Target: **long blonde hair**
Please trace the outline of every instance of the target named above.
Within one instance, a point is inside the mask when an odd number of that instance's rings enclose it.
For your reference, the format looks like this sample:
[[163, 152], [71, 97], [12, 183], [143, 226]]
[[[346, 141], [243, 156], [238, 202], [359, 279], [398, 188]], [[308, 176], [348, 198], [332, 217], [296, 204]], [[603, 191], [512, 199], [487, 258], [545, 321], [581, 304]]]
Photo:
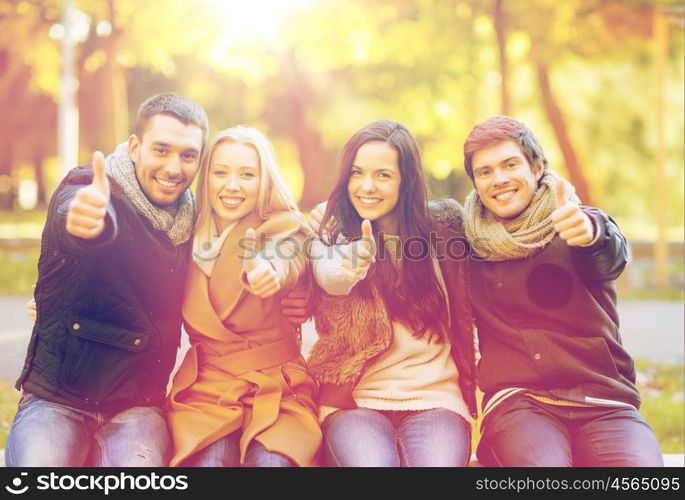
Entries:
[[258, 191], [258, 199], [256, 209], [259, 216], [264, 220], [268, 219], [274, 212], [285, 210], [292, 211], [299, 211], [296, 203], [286, 187], [275, 153], [271, 144], [264, 134], [252, 127], [240, 125], [218, 132], [214, 137], [202, 161], [198, 179], [196, 213], [197, 217], [196, 228], [203, 227], [212, 213], [212, 208], [207, 198], [208, 186], [208, 174], [211, 164], [211, 158], [215, 150], [220, 144], [230, 142], [247, 145], [253, 148], [257, 153], [259, 160], [260, 183]]

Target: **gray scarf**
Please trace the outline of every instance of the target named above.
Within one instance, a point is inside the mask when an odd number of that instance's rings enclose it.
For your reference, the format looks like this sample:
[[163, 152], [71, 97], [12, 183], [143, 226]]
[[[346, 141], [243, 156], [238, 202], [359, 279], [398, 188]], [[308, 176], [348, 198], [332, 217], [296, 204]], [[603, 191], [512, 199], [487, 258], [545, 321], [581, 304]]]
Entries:
[[[502, 261], [519, 259], [532, 256], [546, 246], [555, 236], [554, 225], [550, 217], [551, 213], [556, 209], [555, 190], [557, 182], [567, 182], [557, 178], [555, 174], [549, 170], [544, 173], [539, 182], [539, 186], [527, 208], [515, 218], [504, 223], [495, 217], [483, 204], [475, 190], [470, 193], [465, 203], [465, 230], [467, 238], [472, 244], [472, 249], [481, 257], [490, 261]], [[570, 183], [566, 190], [568, 199], [575, 203], [580, 203]], [[477, 238], [481, 238], [478, 245], [473, 244]]]
[[193, 196], [189, 189], [184, 191], [175, 203], [167, 207], [159, 207], [151, 203], [143, 191], [136, 176], [135, 165], [128, 154], [128, 143], [124, 142], [116, 147], [113, 153], [106, 158], [106, 173], [114, 179], [137, 210], [141, 214], [149, 220], [155, 229], [164, 231], [176, 246], [186, 242], [191, 236], [193, 225]]

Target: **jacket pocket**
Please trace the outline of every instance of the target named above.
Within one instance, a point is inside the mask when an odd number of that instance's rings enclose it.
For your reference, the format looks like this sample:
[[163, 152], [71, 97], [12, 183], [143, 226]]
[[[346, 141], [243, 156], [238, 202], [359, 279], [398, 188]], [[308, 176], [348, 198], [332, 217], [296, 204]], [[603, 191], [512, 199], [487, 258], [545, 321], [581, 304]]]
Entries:
[[131, 399], [135, 398], [140, 380], [140, 371], [148, 338], [143, 333], [89, 318], [79, 314], [73, 313], [67, 316], [67, 332], [64, 348], [64, 358], [61, 369], [60, 386], [62, 390], [93, 404], [126, 402], [131, 403]]

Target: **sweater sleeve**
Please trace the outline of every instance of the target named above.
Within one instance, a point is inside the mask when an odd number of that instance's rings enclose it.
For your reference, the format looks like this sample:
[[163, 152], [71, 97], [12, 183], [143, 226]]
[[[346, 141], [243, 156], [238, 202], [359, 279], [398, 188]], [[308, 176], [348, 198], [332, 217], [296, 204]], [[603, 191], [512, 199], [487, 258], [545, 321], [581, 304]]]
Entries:
[[272, 264], [282, 284], [283, 288], [292, 288], [296, 284], [299, 277], [304, 270], [306, 263], [306, 258], [304, 250], [305, 240], [305, 236], [301, 233], [297, 233], [296, 235], [277, 240], [274, 245], [270, 245], [260, 252], [261, 256], [266, 260]]
[[331, 295], [347, 295], [358, 281], [350, 279], [342, 270], [343, 256], [343, 250], [348, 245], [337, 245], [327, 246], [318, 239], [314, 239], [311, 244], [310, 253], [314, 278], [319, 286], [327, 293]]

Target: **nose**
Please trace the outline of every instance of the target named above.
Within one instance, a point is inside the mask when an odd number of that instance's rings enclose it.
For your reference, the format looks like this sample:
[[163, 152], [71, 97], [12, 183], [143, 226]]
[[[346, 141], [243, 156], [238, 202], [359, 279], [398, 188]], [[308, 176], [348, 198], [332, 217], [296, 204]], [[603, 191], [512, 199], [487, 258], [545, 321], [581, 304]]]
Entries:
[[497, 168], [499, 169], [495, 169], [494, 178], [494, 183], [497, 185], [505, 184], [510, 180], [504, 171], [504, 170]]
[[239, 186], [238, 177], [237, 175], [228, 175], [225, 187], [230, 191], [235, 191], [239, 190]]
[[363, 192], [367, 192], [369, 193], [374, 191], [375, 189], [375, 184], [374, 180], [372, 176], [366, 176], [363, 180], [361, 187]]
[[180, 157], [177, 155], [171, 155], [165, 165], [164, 171], [168, 177], [173, 178], [180, 177], [182, 174]]

